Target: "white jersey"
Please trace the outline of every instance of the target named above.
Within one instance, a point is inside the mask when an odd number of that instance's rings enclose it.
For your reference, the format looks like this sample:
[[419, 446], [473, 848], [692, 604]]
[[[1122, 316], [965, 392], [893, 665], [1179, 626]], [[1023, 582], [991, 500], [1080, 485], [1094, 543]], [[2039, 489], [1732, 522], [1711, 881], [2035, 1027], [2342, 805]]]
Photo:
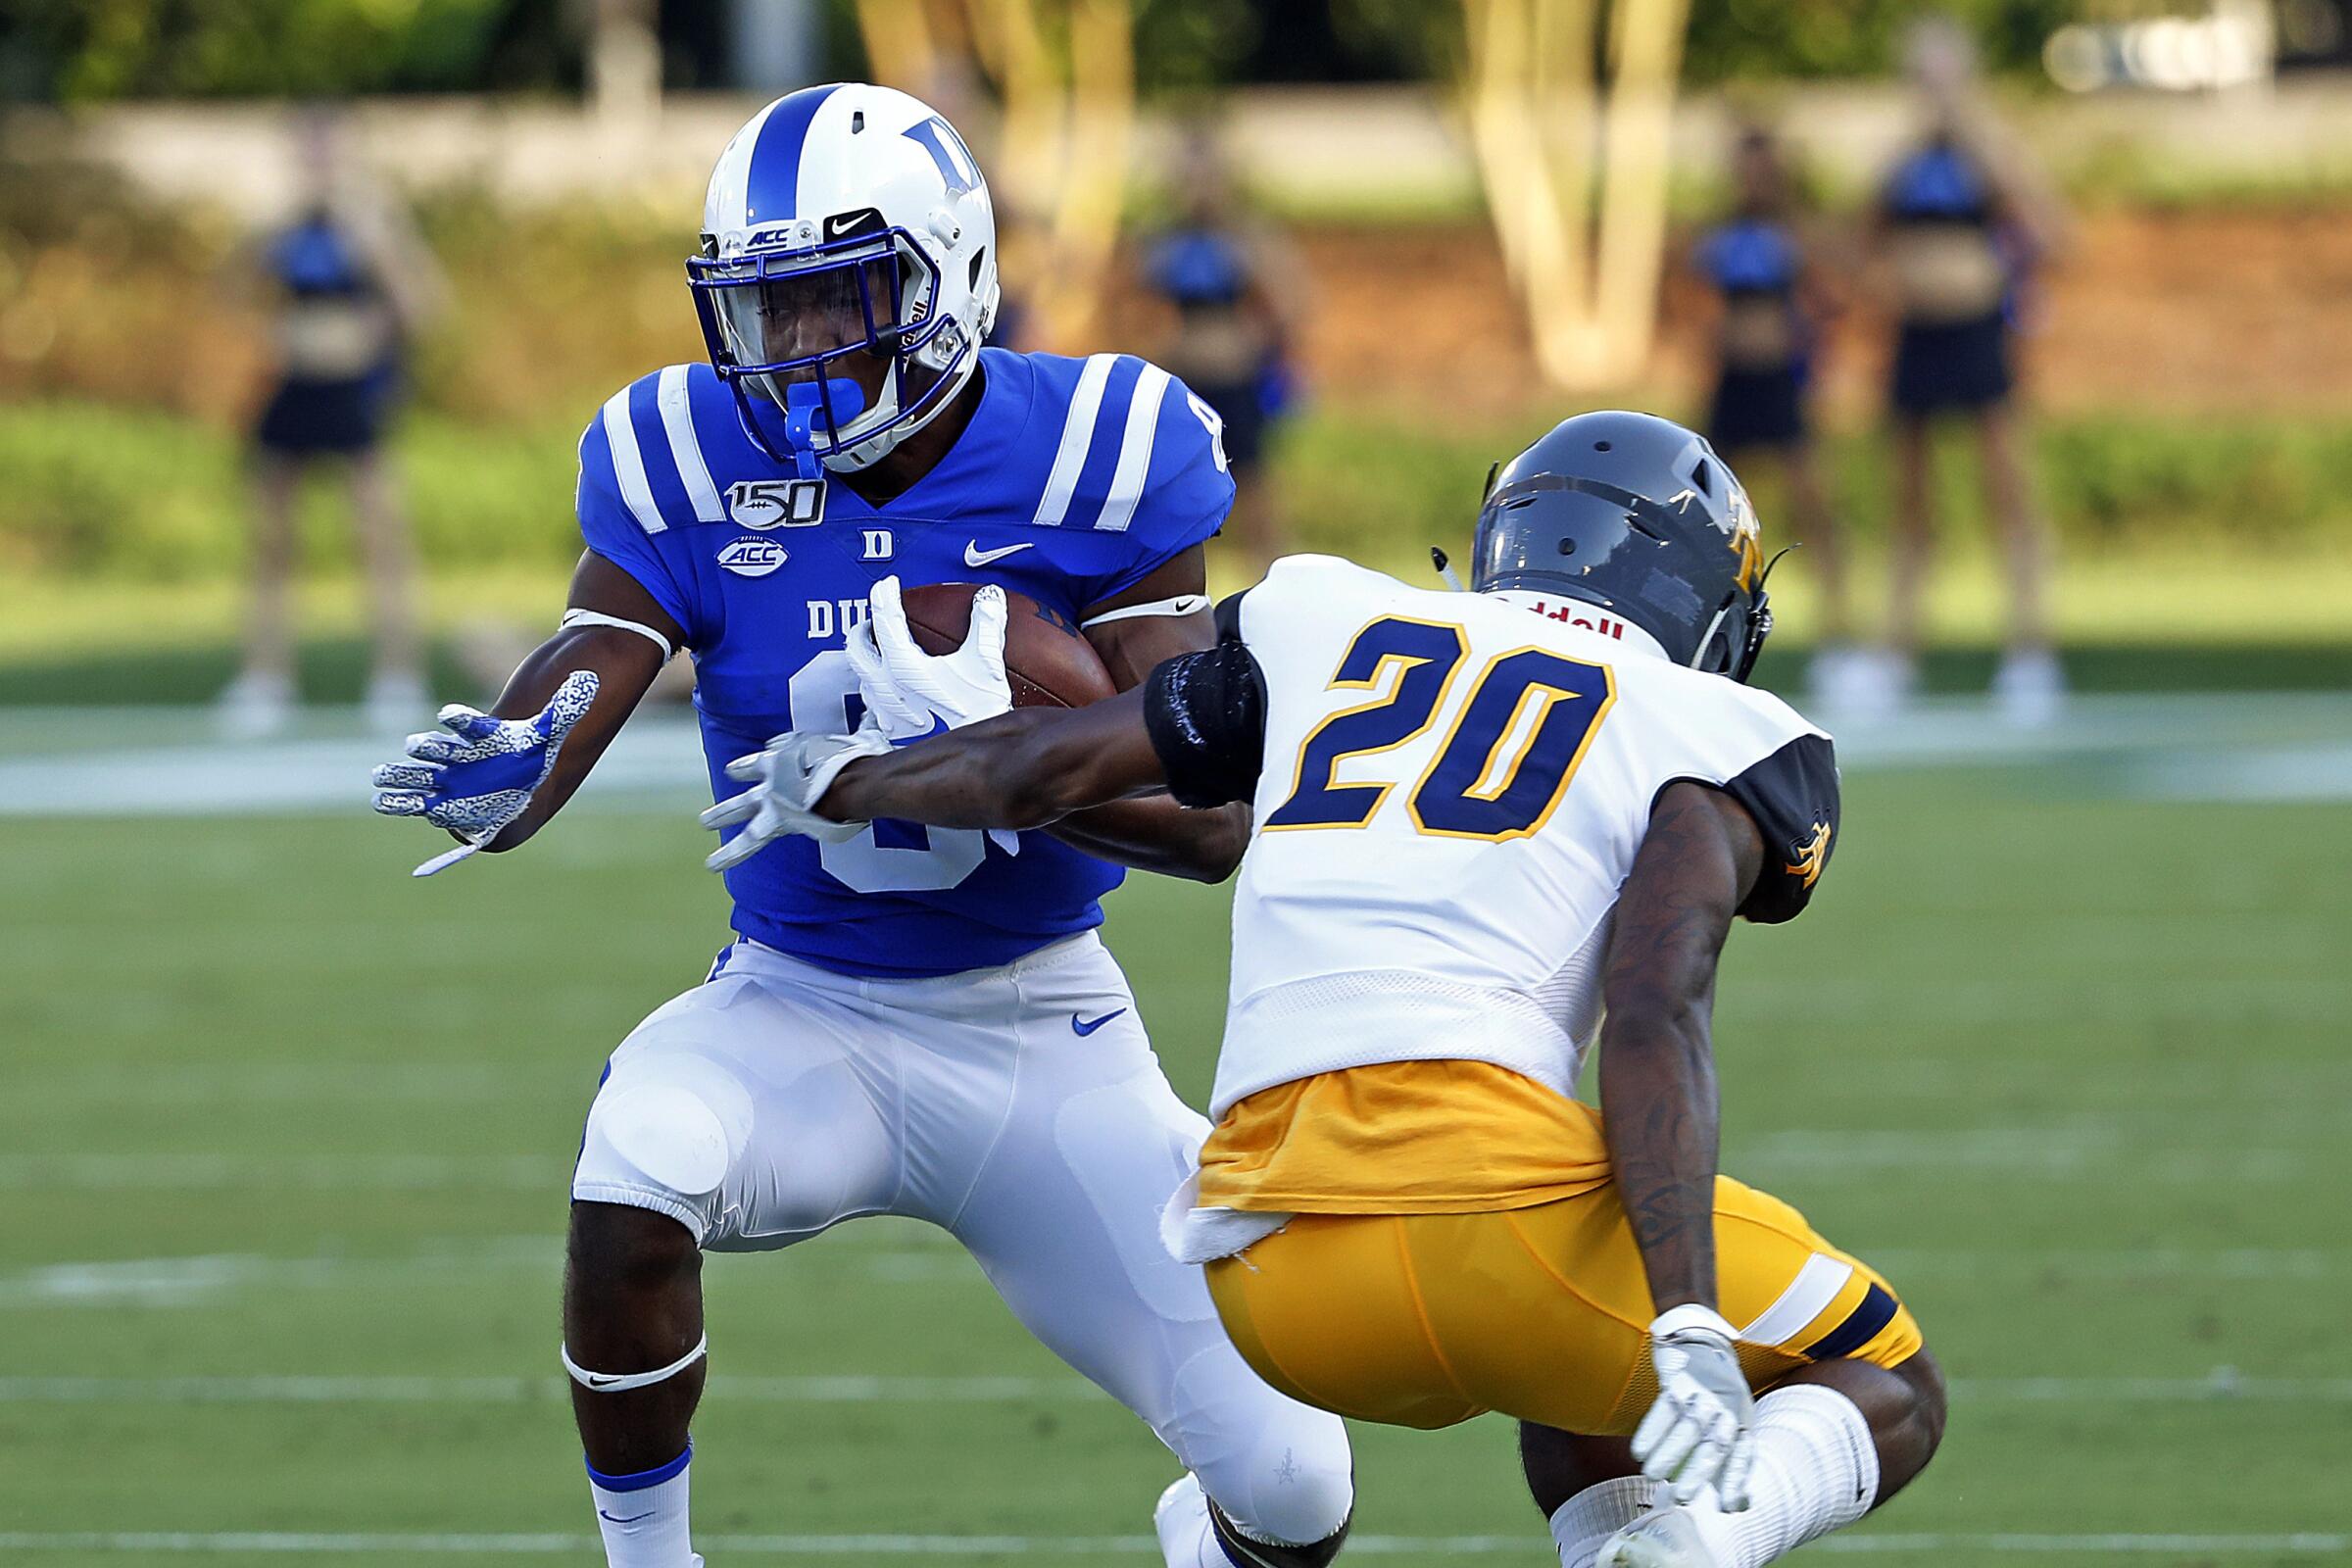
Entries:
[[1767, 845], [1763, 878], [1741, 912], [1768, 921], [1796, 913], [1826, 862], [1838, 808], [1829, 738], [1772, 695], [1671, 663], [1645, 634], [1582, 602], [1419, 590], [1332, 557], [1285, 559], [1239, 602], [1238, 633], [1263, 679], [1263, 749], [1253, 801], [1256, 825], [1236, 894], [1231, 1000], [1211, 1116], [1258, 1090], [1322, 1072], [1401, 1059], [1459, 1058], [1492, 1061], [1570, 1095], [1599, 1016], [1601, 964], [1613, 910], [1662, 789], [1680, 779], [1726, 789], [1754, 815]]

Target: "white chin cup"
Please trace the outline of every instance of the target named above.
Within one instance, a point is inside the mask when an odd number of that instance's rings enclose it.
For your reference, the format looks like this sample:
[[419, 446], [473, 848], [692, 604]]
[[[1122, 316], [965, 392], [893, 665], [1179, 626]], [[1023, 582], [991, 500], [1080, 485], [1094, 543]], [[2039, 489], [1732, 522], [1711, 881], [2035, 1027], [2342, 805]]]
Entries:
[[[918, 415], [863, 438], [852, 435], [845, 445], [820, 460], [826, 469], [837, 472], [860, 471], [881, 461], [902, 442], [924, 427], [956, 400], [977, 366], [977, 351], [965, 352], [958, 363], [946, 373], [943, 384]], [[874, 409], [858, 416], [861, 419], [877, 413], [887, 419], [898, 413], [897, 375], [887, 379]], [[951, 331], [945, 330], [906, 364], [919, 365]], [[849, 422], [854, 430], [857, 419]]]

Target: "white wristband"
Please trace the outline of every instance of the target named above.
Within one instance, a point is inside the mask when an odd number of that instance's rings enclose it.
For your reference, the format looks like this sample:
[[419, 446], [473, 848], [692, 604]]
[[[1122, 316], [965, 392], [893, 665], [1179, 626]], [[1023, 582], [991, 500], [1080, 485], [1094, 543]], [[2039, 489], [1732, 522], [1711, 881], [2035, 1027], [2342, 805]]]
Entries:
[[1653, 1342], [1666, 1340], [1680, 1334], [1702, 1333], [1718, 1338], [1728, 1344], [1737, 1342], [1737, 1330], [1713, 1308], [1697, 1303], [1684, 1303], [1658, 1315], [1649, 1326], [1648, 1332]]

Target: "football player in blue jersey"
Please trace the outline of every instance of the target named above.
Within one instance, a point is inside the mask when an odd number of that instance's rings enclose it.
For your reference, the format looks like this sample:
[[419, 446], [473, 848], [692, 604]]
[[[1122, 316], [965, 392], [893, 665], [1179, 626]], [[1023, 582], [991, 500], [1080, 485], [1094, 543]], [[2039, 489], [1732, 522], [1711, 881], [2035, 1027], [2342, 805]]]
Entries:
[[[1199, 1274], [1168, 1256], [1155, 1224], [1207, 1127], [1166, 1085], [1122, 973], [1096, 936], [1101, 899], [1131, 866], [1216, 881], [1231, 873], [1247, 838], [1246, 808], [1185, 812], [1166, 798], [1108, 806], [1037, 834], [959, 832], [890, 823], [735, 859], [721, 849], [736, 936], [704, 982], [658, 1009], [612, 1053], [573, 1178], [563, 1346], [609, 1561], [615, 1568], [686, 1568], [689, 1425], [705, 1381], [701, 1251], [782, 1249], [858, 1214], [928, 1219], [967, 1247], [1009, 1306], [1048, 1347], [1141, 1416], [1186, 1466], [1156, 1510], [1163, 1555], [1174, 1568], [1321, 1564], [1337, 1553], [1352, 1507], [1348, 1447], [1339, 1420], [1275, 1394], [1227, 1341]], [[1233, 500], [1214, 413], [1159, 368], [1120, 354], [1068, 359], [981, 348], [1000, 298], [991, 198], [971, 156], [948, 122], [903, 92], [856, 84], [806, 88], [763, 108], [729, 144], [710, 178], [700, 254], [686, 264], [710, 362], [660, 369], [612, 395], [582, 437], [577, 512], [585, 542], [561, 628], [518, 668], [491, 713], [457, 709], [376, 776], [378, 810], [426, 818], [462, 841], [419, 870], [524, 842], [567, 800], [669, 657], [689, 650], [713, 794], [737, 793], [724, 765], [792, 729], [856, 727], [858, 682], [844, 645], [877, 580], [979, 581], [1016, 590], [1081, 626], [1119, 687], [1133, 687], [1166, 657], [1214, 646], [1201, 553]], [[916, 732], [974, 716], [944, 691], [927, 711], [882, 715]]]

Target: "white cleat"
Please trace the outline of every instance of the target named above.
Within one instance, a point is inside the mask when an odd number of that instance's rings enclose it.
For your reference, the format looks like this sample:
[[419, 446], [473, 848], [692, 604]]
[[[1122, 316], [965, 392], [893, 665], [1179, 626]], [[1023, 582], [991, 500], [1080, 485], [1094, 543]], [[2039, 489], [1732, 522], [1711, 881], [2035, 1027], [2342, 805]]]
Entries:
[[1165, 1489], [1154, 1508], [1153, 1521], [1166, 1568], [1200, 1568], [1225, 1562], [1223, 1549], [1215, 1544], [1206, 1495], [1197, 1478], [1189, 1472]]
[[363, 701], [363, 717], [369, 733], [392, 736], [429, 727], [435, 710], [427, 684], [416, 673], [387, 671], [376, 674], [369, 682]]
[[1825, 650], [1814, 658], [1808, 672], [1812, 700], [1831, 717], [1850, 723], [1875, 724], [1896, 717], [1916, 694], [1917, 670], [1911, 659], [1890, 649], [1843, 647]]
[[2014, 651], [2004, 657], [1993, 677], [1990, 694], [2002, 718], [2014, 727], [2029, 729], [2048, 727], [2060, 718], [2067, 691], [2063, 668], [2055, 654], [2045, 649]]
[[295, 716], [295, 692], [291, 681], [282, 674], [249, 670], [236, 677], [216, 699], [214, 710], [215, 726], [222, 737], [236, 742], [272, 738], [287, 728]]
[[1728, 1561], [1715, 1552], [1690, 1508], [1669, 1503], [1654, 1507], [1615, 1533], [1601, 1546], [1594, 1560], [1594, 1568], [1729, 1568]]

